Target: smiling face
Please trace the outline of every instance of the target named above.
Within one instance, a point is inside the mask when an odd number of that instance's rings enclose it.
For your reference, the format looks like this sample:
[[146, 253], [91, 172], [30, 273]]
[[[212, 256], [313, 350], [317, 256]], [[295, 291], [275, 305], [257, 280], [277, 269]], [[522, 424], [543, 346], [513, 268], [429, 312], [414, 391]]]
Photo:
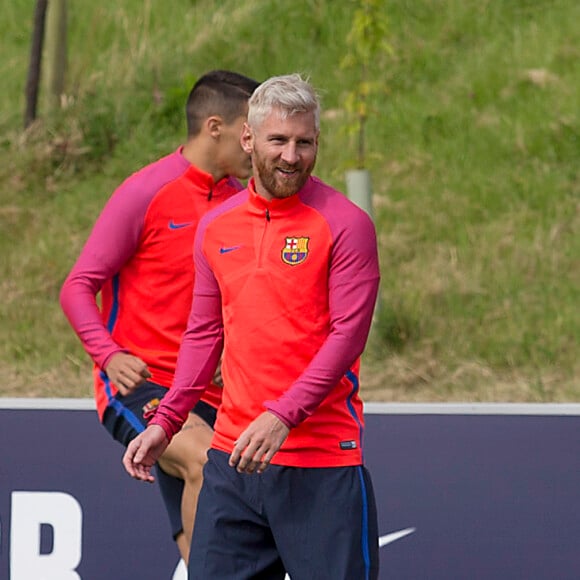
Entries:
[[245, 125], [242, 137], [242, 146], [247, 153], [251, 154], [254, 173], [256, 192], [267, 199], [290, 197], [299, 191], [305, 184], [315, 165], [318, 146], [318, 133], [313, 112], [297, 113], [284, 117], [279, 110], [273, 109], [256, 128]]

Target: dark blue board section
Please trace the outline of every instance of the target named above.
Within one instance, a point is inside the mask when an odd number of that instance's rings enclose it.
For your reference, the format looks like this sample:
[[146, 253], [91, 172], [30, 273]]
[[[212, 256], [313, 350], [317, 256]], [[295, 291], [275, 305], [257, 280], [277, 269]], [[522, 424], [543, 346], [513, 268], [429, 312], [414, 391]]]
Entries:
[[58, 491], [72, 495], [82, 507], [82, 560], [76, 571], [83, 580], [106, 578], [122, 580], [136, 578], [156, 580], [170, 579], [178, 560], [178, 554], [171, 536], [168, 520], [159, 491], [152, 485], [135, 481], [127, 475], [121, 463], [124, 448], [112, 439], [99, 423], [95, 411], [45, 410], [0, 410], [0, 520], [2, 527], [0, 550], [0, 578], [14, 580], [8, 575], [9, 535], [12, 491]]
[[494, 579], [559, 580], [580, 578], [580, 418], [559, 416], [403, 415], [371, 415], [366, 417], [366, 462], [373, 475], [378, 501], [381, 533], [413, 527], [415, 532], [381, 549], [381, 578], [446, 580], [457, 579]]

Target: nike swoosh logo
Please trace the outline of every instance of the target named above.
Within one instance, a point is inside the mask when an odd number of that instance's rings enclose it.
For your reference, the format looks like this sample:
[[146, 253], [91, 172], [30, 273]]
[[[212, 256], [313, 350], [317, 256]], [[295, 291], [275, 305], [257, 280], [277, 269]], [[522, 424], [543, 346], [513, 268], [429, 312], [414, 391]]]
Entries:
[[169, 229], [174, 230], [180, 229], [191, 226], [195, 222], [188, 222], [176, 223], [172, 220], [170, 220], [168, 225]]
[[220, 255], [221, 254], [224, 254], [237, 250], [241, 248], [242, 247], [238, 245], [238, 246], [225, 247], [221, 247], [219, 250]]
[[415, 532], [417, 528], [409, 528], [398, 531], [390, 533], [379, 537], [379, 547], [383, 547], [388, 544], [392, 543], [402, 538]]

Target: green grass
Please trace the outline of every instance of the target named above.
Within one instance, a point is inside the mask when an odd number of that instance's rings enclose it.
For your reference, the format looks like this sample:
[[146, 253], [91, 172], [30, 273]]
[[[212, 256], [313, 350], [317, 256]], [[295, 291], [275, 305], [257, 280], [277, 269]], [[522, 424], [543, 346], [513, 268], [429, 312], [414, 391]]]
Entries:
[[[387, 4], [392, 55], [377, 61], [371, 75], [384, 83], [372, 101], [367, 146], [382, 267], [381, 307], [364, 360], [363, 387], [367, 400], [570, 401], [580, 399], [580, 317], [578, 305], [580, 282], [580, 125], [578, 103], [580, 88], [580, 5], [573, 0], [389, 0]], [[316, 173], [344, 191], [344, 172], [356, 156], [343, 103], [354, 81], [341, 66], [355, 3], [348, 0], [250, 1], [175, 0], [170, 5], [149, 0], [123, 0], [109, 6], [83, 0], [69, 3], [69, 57], [66, 94], [61, 111], [51, 112], [42, 98], [39, 123], [23, 132], [24, 91], [30, 47], [32, 8], [27, 0], [4, 2], [0, 31], [2, 46], [0, 108], [0, 250], [4, 258], [0, 264], [0, 396], [90, 396], [90, 364], [58, 307], [58, 290], [106, 199], [123, 178], [144, 164], [174, 149], [184, 136], [183, 103], [194, 78], [211, 68], [231, 68], [258, 78], [297, 71], [309, 76], [323, 97], [322, 141]]]

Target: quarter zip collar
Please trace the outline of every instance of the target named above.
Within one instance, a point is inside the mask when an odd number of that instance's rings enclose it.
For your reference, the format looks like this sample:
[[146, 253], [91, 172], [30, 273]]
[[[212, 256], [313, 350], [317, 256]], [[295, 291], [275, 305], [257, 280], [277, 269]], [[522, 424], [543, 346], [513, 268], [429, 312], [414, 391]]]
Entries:
[[182, 158], [188, 165], [188, 166], [184, 173], [184, 177], [193, 187], [195, 193], [206, 198], [210, 201], [223, 195], [224, 189], [220, 187], [215, 187], [218, 185], [225, 185], [230, 178], [226, 176], [223, 179], [216, 183], [211, 174], [207, 173], [196, 166], [190, 163], [184, 158], [182, 153], [183, 147], [180, 147], [178, 151]]
[[300, 203], [299, 195], [307, 186], [295, 194], [287, 198], [267, 200], [256, 192], [254, 178], [252, 177], [248, 184], [249, 198], [249, 202], [251, 209], [262, 215], [266, 214], [270, 217], [274, 214], [272, 213], [279, 214], [289, 210]]

